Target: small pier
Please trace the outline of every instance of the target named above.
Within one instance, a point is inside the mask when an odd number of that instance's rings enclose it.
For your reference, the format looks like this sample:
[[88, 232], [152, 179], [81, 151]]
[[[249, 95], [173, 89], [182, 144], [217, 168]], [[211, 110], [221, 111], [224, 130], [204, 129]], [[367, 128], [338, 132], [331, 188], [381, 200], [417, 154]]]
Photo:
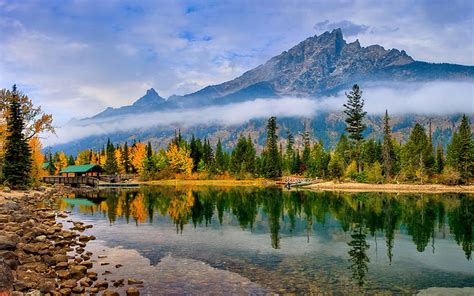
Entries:
[[109, 188], [132, 187], [139, 187], [139, 183], [135, 183], [123, 182], [129, 179], [116, 176], [53, 176], [47, 176], [43, 178], [43, 182], [49, 184], [59, 184], [68, 185], [74, 187], [78, 187], [84, 185], [92, 187], [105, 187]]
[[45, 176], [47, 177], [43, 177], [43, 182], [49, 184], [60, 184], [69, 185], [75, 187], [77, 187], [81, 185], [86, 185], [88, 186], [95, 187], [99, 185], [100, 181], [98, 178], [89, 176]]
[[279, 181], [277, 181], [278, 186], [279, 185], [283, 185], [287, 188], [289, 189], [292, 187], [297, 187], [309, 185], [314, 183], [314, 180], [309, 178], [293, 177], [284, 177]]

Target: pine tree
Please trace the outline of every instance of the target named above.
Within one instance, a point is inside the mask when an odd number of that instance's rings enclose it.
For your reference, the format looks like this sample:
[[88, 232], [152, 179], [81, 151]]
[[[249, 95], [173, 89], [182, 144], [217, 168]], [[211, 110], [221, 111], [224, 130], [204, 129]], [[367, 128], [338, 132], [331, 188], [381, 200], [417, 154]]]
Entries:
[[294, 152], [293, 148], [294, 142], [294, 138], [290, 131], [288, 129], [287, 134], [286, 150], [285, 159], [285, 165], [284, 163], [285, 171], [292, 173], [292, 168], [294, 156]]
[[255, 165], [256, 151], [252, 140], [250, 135], [248, 135], [247, 140], [247, 148], [245, 154], [245, 156], [246, 168], [248, 172], [254, 174], [255, 172]]
[[271, 178], [277, 178], [281, 176], [281, 166], [280, 155], [278, 149], [278, 139], [276, 121], [276, 117], [273, 116], [268, 119], [267, 130], [267, 134], [266, 149], [267, 157], [265, 163], [265, 173], [266, 177]]
[[474, 165], [474, 144], [471, 133], [470, 128], [470, 124], [468, 119], [465, 113], [462, 118], [461, 123], [458, 130], [453, 133], [452, 140], [448, 146], [447, 161], [449, 165], [460, 173], [462, 181], [465, 182], [473, 175]]
[[390, 118], [388, 115], [388, 111], [386, 110], [384, 118], [383, 138], [382, 151], [383, 161], [383, 165], [385, 176], [389, 178], [391, 177], [393, 173], [394, 151], [392, 139], [391, 134], [391, 128], [389, 122]]
[[70, 166], [75, 165], [75, 160], [73, 155], [70, 155], [68, 159], [68, 161], [67, 165]]
[[210, 169], [212, 166], [214, 155], [213, 157], [213, 152], [212, 148], [208, 139], [204, 139], [203, 152], [202, 158], [207, 169]]
[[131, 172], [131, 167], [132, 167], [130, 159], [130, 150], [128, 146], [127, 142], [125, 142], [122, 151], [122, 161], [121, 159], [124, 169], [125, 173], [128, 174]]
[[305, 125], [305, 130], [303, 136], [303, 141], [304, 145], [302, 159], [303, 168], [302, 169], [303, 172], [307, 170], [309, 166], [310, 158], [311, 147], [310, 144], [310, 137], [309, 133], [306, 128], [306, 123]]
[[11, 99], [8, 103], [7, 132], [4, 161], [3, 173], [6, 183], [13, 188], [26, 188], [30, 183], [30, 172], [32, 164], [30, 147], [25, 137], [24, 132], [25, 126], [24, 117], [17, 90], [14, 84], [12, 91], [12, 95]]
[[153, 157], [154, 153], [150, 142], [148, 142], [146, 148], [145, 158], [143, 163], [144, 171], [148, 173], [152, 172], [156, 170], [155, 163]]
[[359, 172], [361, 171], [361, 164], [360, 155], [361, 143], [364, 138], [362, 133], [366, 129], [366, 125], [362, 122], [367, 112], [363, 110], [364, 105], [364, 101], [362, 98], [362, 92], [357, 84], [354, 84], [351, 91], [346, 96], [348, 99], [347, 103], [342, 105], [345, 107], [344, 113], [348, 116], [345, 118], [346, 126], [345, 131], [347, 131], [349, 135], [349, 138], [353, 141], [354, 145], [354, 157], [358, 164]]
[[364, 100], [362, 98], [362, 92], [357, 84], [354, 84], [351, 91], [346, 96], [348, 99], [347, 103], [342, 105], [345, 107], [344, 113], [347, 115], [346, 121], [345, 119], [347, 125], [345, 129], [349, 134], [349, 138], [355, 141], [355, 142], [359, 142], [363, 140], [362, 132], [366, 129], [366, 125], [362, 122], [367, 112], [363, 111], [364, 104]]
[[432, 157], [432, 153], [431, 148], [429, 144], [429, 139], [424, 129], [418, 122], [413, 129], [409, 139], [403, 147], [402, 158], [402, 171], [407, 178], [414, 178], [416, 175], [423, 183], [423, 179], [426, 175], [429, 169], [430, 157]]
[[256, 153], [252, 141], [250, 137], [246, 138], [242, 135], [241, 135], [234, 150], [232, 152], [230, 162], [230, 171], [235, 174], [243, 174], [247, 173], [254, 174], [256, 171], [255, 161]]
[[190, 143], [191, 157], [193, 160], [193, 171], [197, 171], [198, 167], [198, 165], [202, 157], [203, 151], [202, 152], [203, 149], [201, 140], [198, 138], [197, 140], [192, 134], [192, 138]]
[[113, 174], [117, 173], [118, 169], [117, 162], [115, 154], [115, 149], [113, 145], [110, 140], [111, 139], [108, 139], [106, 149], [106, 161], [104, 167], [105, 172], [108, 174]]
[[441, 144], [438, 144], [436, 151], [436, 171], [437, 173], [441, 173], [443, 171], [444, 165], [444, 153], [443, 148]]
[[55, 175], [56, 173], [56, 168], [54, 164], [55, 162], [53, 158], [53, 156], [51, 152], [49, 152], [48, 159], [49, 166], [48, 167], [48, 174], [51, 175]]
[[219, 138], [216, 146], [215, 161], [215, 166], [217, 173], [221, 174], [225, 172], [226, 168], [225, 161], [225, 156], [223, 151], [222, 144], [220, 139]]

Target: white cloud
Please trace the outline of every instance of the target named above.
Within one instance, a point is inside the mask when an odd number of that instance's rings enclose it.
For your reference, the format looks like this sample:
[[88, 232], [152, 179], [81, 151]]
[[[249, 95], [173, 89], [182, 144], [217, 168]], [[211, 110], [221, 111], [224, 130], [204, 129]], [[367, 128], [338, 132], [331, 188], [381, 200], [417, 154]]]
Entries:
[[[15, 83], [61, 123], [72, 117], [92, 115], [108, 106], [126, 105], [142, 95], [146, 88], [152, 86], [163, 96], [193, 92], [207, 85], [227, 81], [258, 65], [316, 33], [314, 26], [329, 21], [326, 25], [343, 26], [351, 30], [349, 39], [359, 38], [363, 46], [374, 44], [404, 49], [416, 59], [429, 61], [474, 64], [473, 19], [474, 11], [471, 2], [415, 1], [404, 0], [396, 1], [303, 1], [298, 6], [292, 1], [219, 1], [210, 3], [190, 1], [73, 1], [64, 3], [28, 1], [0, 1], [0, 34], [2, 38], [0, 49], [0, 87], [9, 87]], [[185, 38], [186, 34], [200, 38]]]
[[[56, 136], [50, 136], [46, 141], [47, 145], [61, 144], [93, 135], [103, 135], [111, 133], [145, 129], [161, 126], [186, 127], [198, 125], [221, 125], [225, 126], [242, 124], [252, 119], [267, 118], [271, 116], [284, 117], [311, 117], [322, 111], [337, 111], [342, 110], [342, 105], [347, 99], [341, 92], [338, 96], [315, 99], [300, 98], [260, 99], [239, 103], [191, 109], [182, 109], [163, 111], [93, 120], [87, 120], [71, 123], [58, 129]], [[404, 84], [403, 88], [398, 85], [369, 87], [364, 89], [365, 108], [369, 114], [383, 114], [387, 108], [391, 114], [407, 114], [405, 113], [436, 115], [462, 113], [474, 114], [474, 82], [437, 82], [424, 84]]]

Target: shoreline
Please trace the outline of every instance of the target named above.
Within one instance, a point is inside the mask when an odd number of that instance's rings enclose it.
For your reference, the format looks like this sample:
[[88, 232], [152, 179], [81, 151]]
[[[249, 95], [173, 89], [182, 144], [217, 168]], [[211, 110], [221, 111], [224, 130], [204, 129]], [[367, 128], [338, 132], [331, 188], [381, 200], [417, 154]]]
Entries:
[[34, 189], [21, 191], [11, 190], [0, 191], [0, 295], [4, 293], [18, 296], [25, 295], [80, 295], [86, 293], [95, 294], [99, 293], [110, 296], [118, 296], [120, 292], [129, 295], [139, 295], [142, 281], [134, 279], [115, 281], [110, 281], [104, 278], [104, 274], [97, 274], [99, 262], [95, 259], [87, 246], [90, 241], [95, 240], [95, 236], [89, 234], [88, 229], [94, 226], [75, 219], [71, 212], [59, 210], [55, 203], [55, 199], [69, 193], [77, 192], [72, 188], [61, 186], [46, 187], [41, 186]]
[[197, 180], [175, 179], [162, 179], [164, 180], [141, 181], [134, 181], [140, 185], [151, 186], [155, 185], [162, 186], [208, 186], [231, 187], [236, 186], [259, 187], [263, 187], [276, 186], [275, 181], [264, 179], [239, 180], [233, 179], [225, 179], [221, 180], [219, 179]]
[[[474, 193], [474, 185], [454, 185], [432, 184], [411, 184], [407, 183], [397, 184], [390, 183], [382, 184], [376, 184], [349, 182], [343, 182], [339, 183], [332, 181], [321, 181], [323, 182], [301, 186], [297, 186], [298, 189], [317, 191], [331, 191], [354, 192], [379, 192], [402, 193]], [[221, 180], [217, 179], [201, 180], [171, 179], [165, 179], [163, 180], [141, 181], [135, 181], [141, 186], [205, 186], [228, 187], [266, 187], [283, 186], [275, 183], [278, 181], [264, 179], [242, 180], [229, 179]]]
[[300, 187], [300, 188], [315, 191], [330, 191], [353, 192], [378, 192], [401, 193], [474, 193], [474, 185], [452, 185], [430, 184], [378, 184], [356, 183], [350, 182], [338, 183], [331, 181], [318, 183]]

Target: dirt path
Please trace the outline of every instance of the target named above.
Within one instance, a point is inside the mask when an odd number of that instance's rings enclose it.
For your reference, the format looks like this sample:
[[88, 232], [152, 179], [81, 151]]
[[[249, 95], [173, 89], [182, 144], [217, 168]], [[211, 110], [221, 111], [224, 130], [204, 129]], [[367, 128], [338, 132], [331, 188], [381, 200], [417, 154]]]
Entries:
[[336, 183], [332, 181], [309, 185], [302, 187], [306, 189], [328, 191], [336, 191], [359, 192], [399, 192], [422, 193], [474, 193], [474, 185], [458, 186], [452, 186], [436, 184], [427, 184], [423, 185], [415, 184], [376, 184], [354, 183]]

